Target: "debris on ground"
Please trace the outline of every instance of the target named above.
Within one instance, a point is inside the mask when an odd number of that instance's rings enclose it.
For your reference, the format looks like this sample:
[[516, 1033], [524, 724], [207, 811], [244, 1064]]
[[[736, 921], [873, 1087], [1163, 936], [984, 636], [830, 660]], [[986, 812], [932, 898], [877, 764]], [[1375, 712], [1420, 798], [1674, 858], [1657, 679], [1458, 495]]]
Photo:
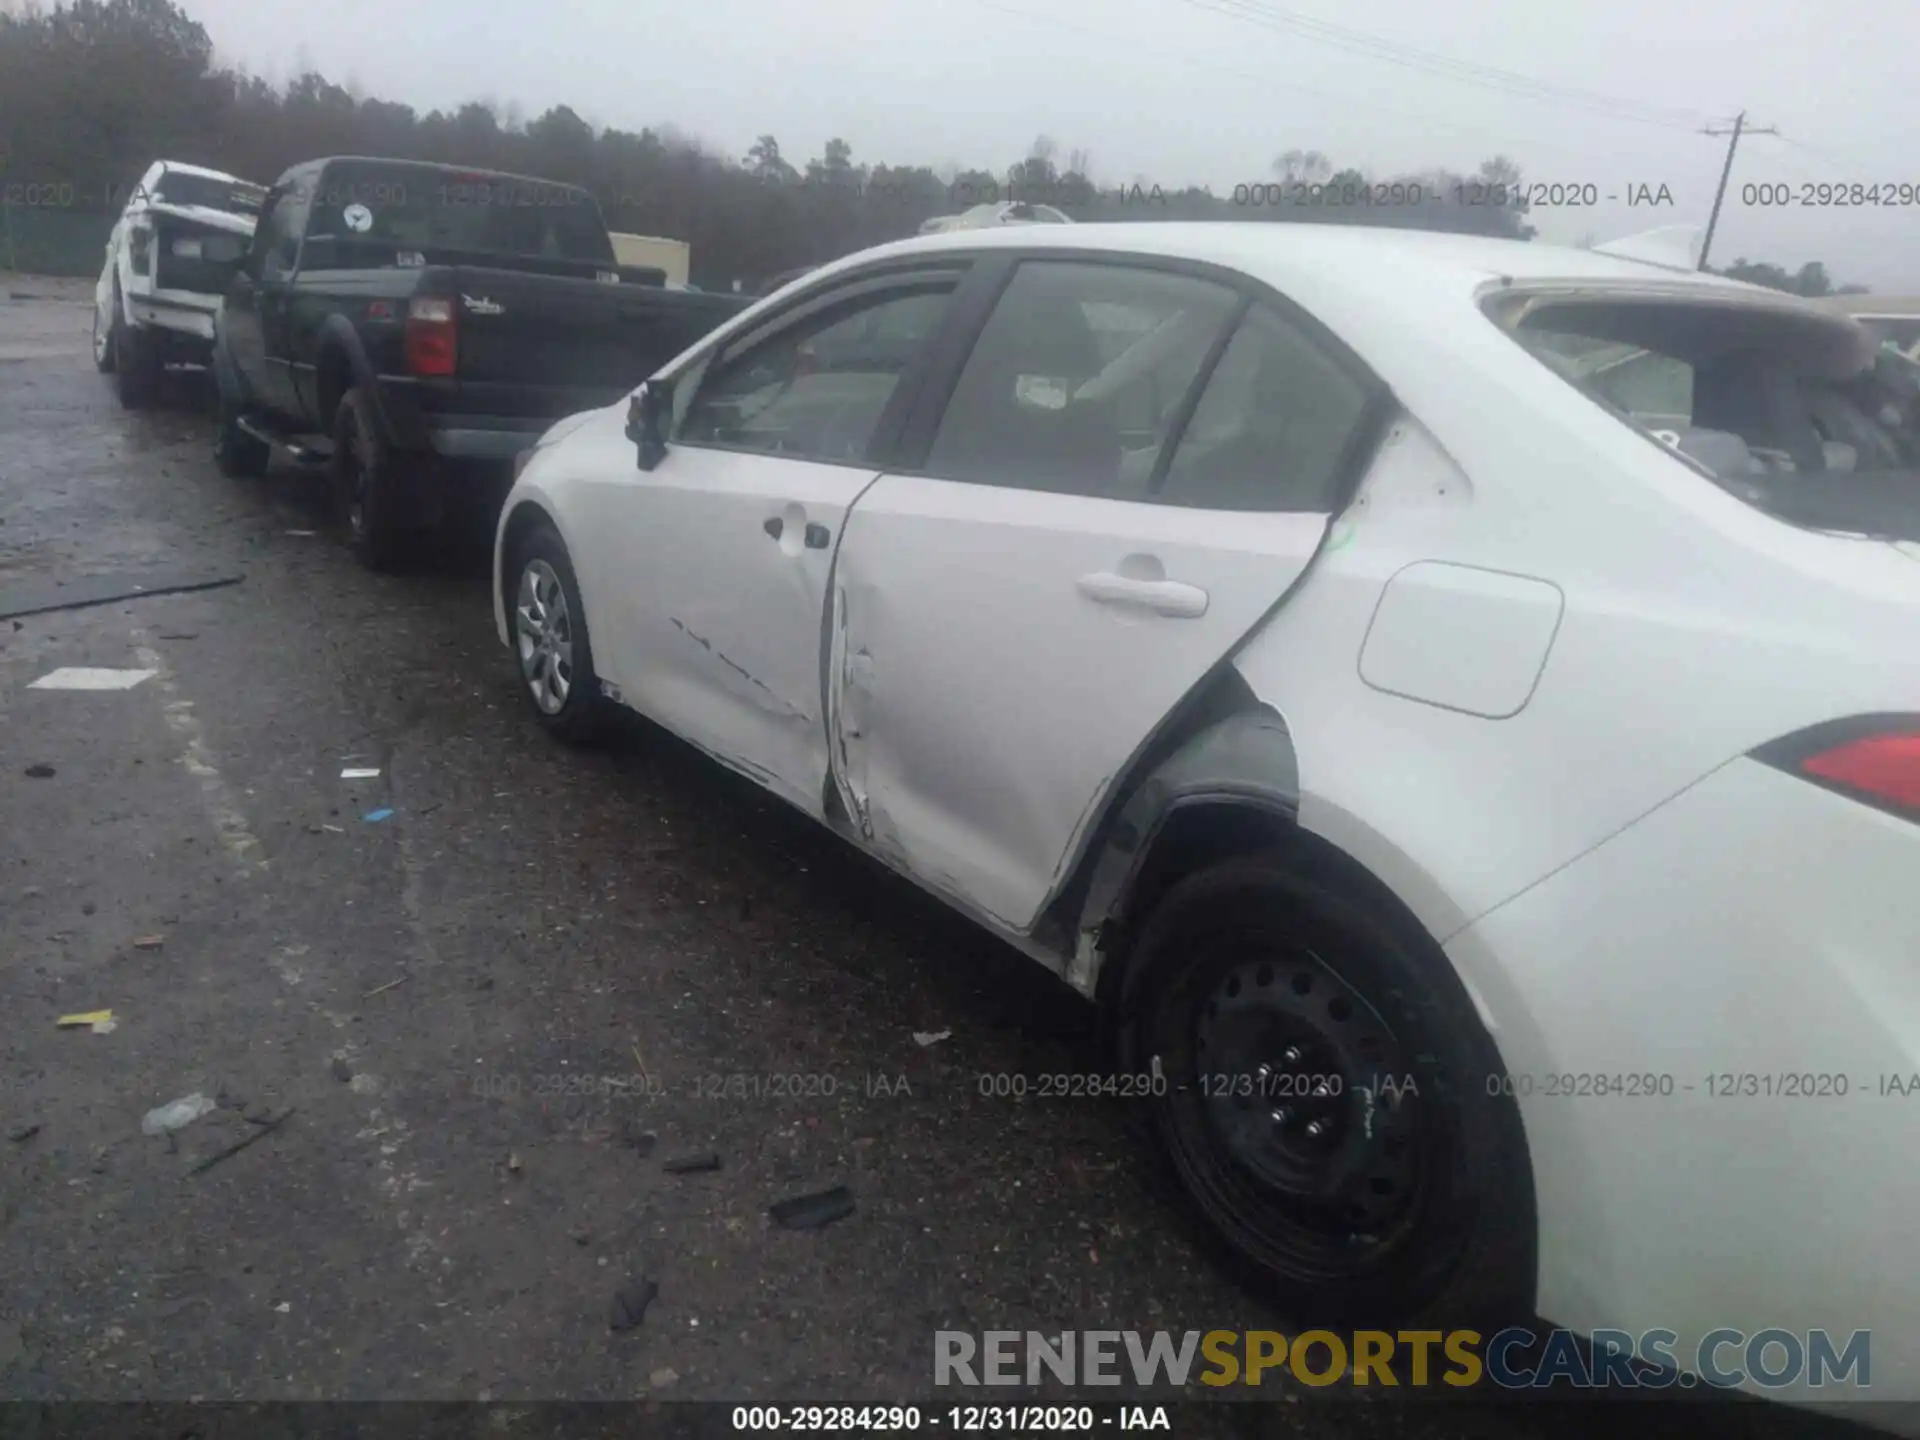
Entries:
[[350, 1083], [353, 1078], [353, 1071], [348, 1062], [342, 1057], [336, 1056], [331, 1062], [330, 1069], [334, 1078], [341, 1083]]
[[373, 998], [406, 983], [412, 977], [408, 976], [403, 976], [375, 988], [364, 995], [364, 999]]
[[391, 817], [395, 811], [389, 807], [383, 807], [368, 812], [362, 816], [364, 822], [371, 823], [376, 823], [384, 821]]
[[613, 1297], [609, 1312], [609, 1328], [616, 1333], [641, 1325], [647, 1309], [658, 1294], [658, 1285], [653, 1281], [643, 1277], [619, 1289]]
[[349, 767], [341, 769], [340, 778], [346, 780], [379, 778], [381, 772], [379, 768], [357, 767]]
[[651, 1388], [665, 1388], [677, 1383], [680, 1377], [676, 1371], [669, 1367], [661, 1367], [649, 1373], [648, 1383]]
[[923, 1048], [930, 1047], [950, 1038], [952, 1033], [951, 1029], [945, 1029], [937, 1032], [914, 1032], [912, 1037], [917, 1045]]
[[159, 1137], [181, 1129], [217, 1109], [217, 1102], [202, 1093], [196, 1092], [149, 1111], [143, 1118], [140, 1126], [142, 1133], [151, 1137]]
[[653, 1131], [644, 1128], [639, 1119], [629, 1118], [625, 1123], [622, 1134], [622, 1143], [636, 1152], [639, 1157], [644, 1158], [650, 1155], [657, 1145], [658, 1137]]
[[29, 778], [53, 778], [57, 772], [54, 766], [43, 763], [34, 763], [25, 768], [24, 774]]
[[118, 1027], [113, 1011], [109, 1009], [65, 1015], [57, 1019], [57, 1028], [90, 1028], [96, 1034], [112, 1033]]
[[128, 690], [153, 677], [158, 671], [151, 669], [100, 667], [61, 667], [30, 683], [27, 688], [39, 690], [90, 691], [111, 691]]
[[819, 1228], [852, 1214], [856, 1209], [853, 1194], [846, 1186], [838, 1186], [823, 1192], [794, 1197], [777, 1202], [769, 1208], [769, 1216], [784, 1228], [802, 1230]]
[[521, 1173], [523, 1169], [523, 1163], [517, 1152], [510, 1152], [506, 1162], [506, 1167], [510, 1173], [517, 1174]]
[[677, 1174], [715, 1171], [720, 1168], [720, 1157], [715, 1153], [709, 1152], [675, 1157], [663, 1161], [662, 1168], [666, 1173]]
[[39, 1123], [29, 1123], [14, 1127], [8, 1131], [6, 1139], [11, 1143], [23, 1143], [31, 1139], [39, 1133], [42, 1127]]
[[242, 574], [220, 575], [204, 574], [150, 575], [136, 581], [120, 576], [95, 576], [68, 583], [15, 586], [0, 589], [0, 617], [11, 618], [89, 607], [123, 600], [219, 588], [242, 582]]
[[311, 538], [315, 536], [317, 532], [309, 529], [290, 529], [285, 532], [286, 536], [304, 538]]
[[344, 827], [323, 823], [317, 828], [321, 832], [328, 832], [338, 834], [345, 834]]
[[196, 1175], [204, 1172], [248, 1147], [275, 1130], [296, 1112], [290, 1107], [277, 1118], [261, 1124], [252, 1132], [190, 1168], [188, 1174]]
[[148, 950], [161, 948], [164, 944], [164, 935], [152, 934], [135, 938], [132, 943], [135, 948], [139, 949]]
[[585, 1247], [592, 1242], [592, 1231], [583, 1227], [578, 1227], [569, 1231], [570, 1237], [577, 1246]]

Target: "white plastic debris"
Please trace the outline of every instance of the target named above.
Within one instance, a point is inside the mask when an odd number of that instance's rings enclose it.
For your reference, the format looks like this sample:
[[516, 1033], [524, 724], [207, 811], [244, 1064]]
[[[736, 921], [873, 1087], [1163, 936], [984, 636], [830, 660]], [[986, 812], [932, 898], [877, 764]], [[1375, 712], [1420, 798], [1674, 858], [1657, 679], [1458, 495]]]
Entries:
[[202, 1093], [196, 1092], [149, 1111], [141, 1122], [141, 1131], [148, 1136], [157, 1137], [182, 1128], [216, 1109], [216, 1102]]
[[937, 1032], [913, 1032], [913, 1039], [918, 1046], [925, 1048], [934, 1045], [950, 1038], [952, 1033], [950, 1029]]
[[381, 773], [379, 768], [349, 767], [342, 770], [339, 777], [344, 780], [365, 779], [377, 778]]
[[156, 670], [91, 667], [64, 667], [55, 670], [32, 682], [27, 688], [41, 690], [109, 691], [130, 689], [155, 675]]

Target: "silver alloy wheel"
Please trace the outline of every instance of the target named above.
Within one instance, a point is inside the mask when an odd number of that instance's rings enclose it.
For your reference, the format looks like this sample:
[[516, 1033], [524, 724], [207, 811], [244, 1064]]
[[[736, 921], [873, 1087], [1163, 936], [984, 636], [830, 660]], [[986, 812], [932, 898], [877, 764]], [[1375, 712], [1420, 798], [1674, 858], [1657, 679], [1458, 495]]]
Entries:
[[557, 715], [567, 702], [573, 677], [573, 648], [570, 616], [565, 591], [556, 572], [544, 559], [530, 559], [522, 569], [515, 612], [516, 647], [523, 679], [543, 713]]
[[102, 327], [99, 307], [97, 303], [93, 315], [93, 327], [92, 342], [94, 358], [97, 365], [104, 364], [108, 356], [111, 336], [110, 327]]

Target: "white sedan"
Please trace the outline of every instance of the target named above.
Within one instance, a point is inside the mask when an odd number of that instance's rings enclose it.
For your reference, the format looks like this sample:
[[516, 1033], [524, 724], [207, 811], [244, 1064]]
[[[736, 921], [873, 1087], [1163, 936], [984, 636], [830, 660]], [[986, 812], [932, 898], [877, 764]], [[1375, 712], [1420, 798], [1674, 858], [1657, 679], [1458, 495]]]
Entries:
[[941, 897], [1099, 1003], [1118, 1045], [1113, 1092], [1131, 1097], [1212, 1234], [1301, 1321], [1358, 1325], [1533, 1313], [1580, 1332], [1672, 1330], [1681, 1370], [1715, 1330], [1872, 1331], [1872, 1396], [1920, 1399], [1920, 1290], [1911, 1268], [1919, 1135], [1920, 961], [1920, 396], [1853, 321], [1775, 292], [1570, 248], [1347, 226], [1152, 224], [1001, 228], [915, 238], [831, 263], [710, 335], [618, 406], [561, 421], [526, 458], [497, 531], [495, 617], [533, 715], [562, 738], [586, 738], [615, 704], [640, 711]]

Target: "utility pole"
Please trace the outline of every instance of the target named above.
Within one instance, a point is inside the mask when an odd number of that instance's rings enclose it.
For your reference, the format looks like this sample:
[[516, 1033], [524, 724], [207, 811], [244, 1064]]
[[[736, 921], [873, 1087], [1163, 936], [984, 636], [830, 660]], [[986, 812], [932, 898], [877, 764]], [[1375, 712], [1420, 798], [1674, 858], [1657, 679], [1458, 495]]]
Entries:
[[1775, 127], [1747, 128], [1744, 123], [1745, 112], [1741, 111], [1729, 129], [1705, 128], [1702, 133], [1712, 136], [1728, 135], [1730, 139], [1723, 168], [1702, 246], [1697, 269], [1706, 271], [1708, 256], [1722, 206], [1737, 146], [1743, 134], [1778, 134]]

